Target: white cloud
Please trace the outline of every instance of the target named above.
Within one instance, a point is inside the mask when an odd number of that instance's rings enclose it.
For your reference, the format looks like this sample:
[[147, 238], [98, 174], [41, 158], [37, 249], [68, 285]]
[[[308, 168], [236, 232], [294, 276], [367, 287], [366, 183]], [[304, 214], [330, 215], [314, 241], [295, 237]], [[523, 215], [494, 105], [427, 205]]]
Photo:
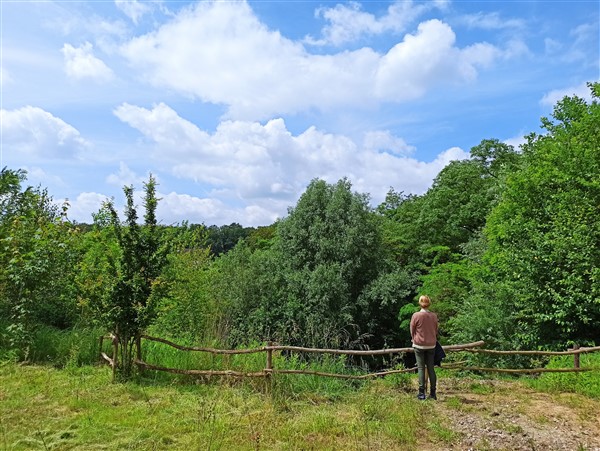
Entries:
[[403, 139], [394, 136], [388, 131], [372, 131], [365, 134], [363, 145], [364, 148], [371, 151], [386, 151], [398, 155], [407, 155], [412, 153], [416, 147], [408, 145]]
[[152, 9], [148, 3], [143, 3], [137, 0], [115, 0], [115, 6], [120, 10], [127, 16], [136, 24], [138, 23], [138, 20]]
[[204, 223], [208, 225], [214, 224], [221, 225], [239, 222], [242, 217], [245, 225], [255, 226], [271, 224], [279, 217], [278, 213], [273, 211], [273, 208], [265, 208], [259, 205], [250, 205], [245, 207], [235, 208], [225, 204], [218, 199], [210, 198], [201, 198], [188, 195], [172, 192], [168, 194], [158, 194], [161, 199], [158, 206], [157, 213], [159, 217], [169, 218], [169, 223], [180, 223], [187, 220], [191, 223]]
[[120, 162], [119, 169], [118, 173], [107, 176], [106, 181], [109, 184], [121, 188], [124, 186], [142, 186], [146, 179], [139, 176], [127, 166], [124, 162]]
[[70, 158], [79, 156], [81, 152], [88, 149], [90, 145], [73, 126], [69, 124], [38, 107], [27, 106], [16, 110], [1, 110], [1, 116], [4, 151], [21, 153], [34, 158]]
[[27, 184], [29, 185], [36, 186], [40, 185], [45, 186], [51, 185], [64, 187], [66, 185], [62, 178], [59, 176], [47, 173], [44, 169], [35, 166], [31, 167], [25, 166], [23, 168], [27, 173]]
[[416, 4], [411, 0], [401, 0], [393, 3], [389, 6], [386, 14], [378, 18], [374, 15], [361, 10], [361, 5], [356, 2], [350, 2], [343, 4], [338, 4], [332, 8], [319, 8], [316, 12], [316, 17], [322, 17], [330, 23], [323, 28], [321, 40], [310, 37], [305, 38], [304, 42], [313, 45], [326, 45], [330, 44], [338, 46], [345, 43], [354, 41], [365, 35], [376, 35], [387, 32], [401, 32], [406, 30], [408, 26], [421, 15], [435, 7], [444, 7], [447, 2], [429, 2], [422, 4]]
[[93, 55], [93, 46], [88, 41], [80, 47], [76, 48], [69, 44], [64, 44], [62, 51], [65, 62], [65, 70], [68, 76], [77, 79], [89, 78], [101, 82], [109, 81], [115, 77], [112, 70], [101, 60]]
[[[321, 178], [332, 184], [343, 177], [348, 177], [358, 191], [371, 193], [375, 202], [382, 201], [390, 186], [412, 193], [423, 193], [438, 173], [450, 160], [468, 158], [468, 153], [456, 147], [440, 153], [434, 161], [426, 162], [400, 155], [412, 149], [403, 140], [385, 131], [367, 134], [362, 145], [345, 136], [325, 133], [312, 127], [297, 135], [290, 133], [282, 119], [273, 119], [264, 124], [245, 121], [227, 121], [220, 124], [214, 133], [209, 135], [165, 105], [160, 103], [151, 110], [124, 104], [114, 112], [120, 119], [138, 130], [154, 143], [154, 158], [159, 161], [164, 171], [169, 171], [177, 177], [194, 181], [210, 190], [208, 197], [203, 199], [172, 193], [166, 196], [162, 207], [171, 211], [171, 216], [183, 219], [196, 215], [204, 221], [221, 219], [225, 224], [229, 219], [255, 225], [269, 223], [285, 214], [288, 206], [293, 205], [312, 178]], [[157, 116], [169, 118], [158, 132], [155, 124]], [[233, 202], [242, 204], [237, 210], [226, 206]], [[178, 148], [176, 157], [171, 152], [172, 148]]]
[[206, 133], [200, 130], [193, 124], [180, 118], [175, 111], [163, 103], [158, 104], [151, 110], [124, 103], [115, 109], [114, 114], [122, 121], [127, 123], [138, 130], [150, 139], [163, 146], [165, 149], [170, 148], [169, 152], [174, 154], [188, 151], [202, 145], [208, 137]]
[[136, 70], [155, 85], [172, 89], [207, 102], [226, 105], [230, 118], [254, 120], [315, 109], [326, 111], [336, 108], [362, 107], [388, 101], [401, 102], [419, 97], [435, 86], [468, 82], [476, 78], [478, 70], [504, 54], [491, 44], [481, 43], [462, 49], [455, 46], [455, 34], [449, 26], [437, 20], [421, 23], [415, 35], [408, 34], [386, 54], [380, 54], [369, 48], [326, 55], [311, 54], [299, 43], [292, 41], [269, 29], [259, 21], [246, 2], [202, 2], [179, 13], [177, 17], [154, 32], [134, 39], [122, 47], [122, 53]]
[[488, 30], [495, 30], [508, 29], [512, 30], [525, 28], [525, 21], [522, 19], [505, 19], [501, 18], [499, 13], [495, 12], [491, 13], [483, 13], [481, 12], [476, 14], [470, 14], [461, 16], [456, 22], [461, 25], [467, 26], [469, 28], [476, 28]]
[[590, 91], [585, 82], [578, 85], [572, 86], [566, 88], [553, 90], [548, 93], [546, 93], [540, 101], [540, 104], [547, 106], [554, 106], [558, 101], [563, 99], [566, 96], [577, 96], [591, 102], [591, 95]]
[[436, 20], [432, 20], [420, 24], [415, 35], [406, 35], [403, 42], [395, 45], [387, 54], [382, 57], [376, 72], [376, 93], [379, 98], [398, 101], [399, 102], [420, 97], [432, 86], [442, 82], [456, 82], [474, 80], [477, 75], [477, 67], [489, 65], [501, 52], [491, 44], [479, 43], [461, 50], [454, 46], [456, 36], [448, 25]]
[[521, 145], [525, 144], [527, 141], [524, 133], [522, 133], [510, 138], [504, 140], [504, 143], [512, 146], [517, 150], [519, 150]]
[[[109, 200], [109, 196], [94, 192], [82, 192], [74, 199], [68, 199], [70, 206], [68, 210], [68, 217], [73, 220], [84, 223], [91, 223], [93, 220], [91, 216], [99, 211], [105, 201]], [[65, 201], [64, 199], [59, 202]]]

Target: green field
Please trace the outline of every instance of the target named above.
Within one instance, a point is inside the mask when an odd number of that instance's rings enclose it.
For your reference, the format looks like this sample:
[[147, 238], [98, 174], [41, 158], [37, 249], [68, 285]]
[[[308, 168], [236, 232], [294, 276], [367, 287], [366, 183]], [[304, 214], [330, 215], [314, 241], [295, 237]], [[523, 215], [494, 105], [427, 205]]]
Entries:
[[0, 450], [92, 450], [97, 449], [244, 450], [388, 450], [509, 449], [520, 446], [535, 446], [537, 450], [561, 446], [565, 449], [593, 449], [600, 444], [600, 428], [596, 420], [600, 404], [596, 391], [600, 378], [597, 372], [523, 379], [486, 379], [479, 377], [459, 377], [447, 370], [439, 371], [439, 401], [418, 402], [415, 397], [416, 375], [401, 375], [358, 383], [311, 376], [276, 376], [268, 386], [263, 380], [220, 378], [202, 380], [151, 373], [127, 383], [112, 383], [109, 367], [68, 365], [62, 369], [47, 365], [27, 365], [5, 362], [0, 365]]
[[109, 368], [89, 366], [61, 369], [45, 366], [21, 366], [10, 363], [0, 366], [0, 448], [8, 450], [35, 449], [249, 449], [415, 449], [419, 439], [417, 432], [421, 423], [433, 434], [433, 441], [442, 441], [452, 439], [452, 434], [440, 426], [430, 403], [417, 403], [412, 392], [390, 381], [378, 381], [336, 391], [335, 395], [290, 393], [276, 383], [268, 390], [262, 383], [244, 383], [228, 380], [197, 383], [181, 378], [168, 381], [145, 379], [123, 384], [111, 384]]

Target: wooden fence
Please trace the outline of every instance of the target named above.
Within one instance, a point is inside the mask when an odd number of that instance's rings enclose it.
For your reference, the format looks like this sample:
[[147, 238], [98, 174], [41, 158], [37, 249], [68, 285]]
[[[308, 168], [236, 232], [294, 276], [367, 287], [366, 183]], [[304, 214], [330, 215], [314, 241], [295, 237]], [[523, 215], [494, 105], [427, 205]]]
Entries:
[[[162, 338], [143, 335], [136, 340], [136, 358], [134, 362], [139, 368], [185, 375], [200, 376], [264, 377], [268, 378], [275, 374], [301, 374], [346, 379], [366, 379], [401, 373], [414, 372], [417, 367], [382, 371], [358, 375], [341, 374], [307, 370], [278, 369], [273, 367], [273, 352], [291, 352], [362, 356], [392, 355], [415, 352], [412, 347], [374, 350], [348, 350], [309, 348], [293, 346], [285, 346], [269, 343], [265, 346], [251, 349], [227, 350], [202, 347], [183, 346]], [[186, 351], [210, 353], [214, 355], [233, 355], [259, 353], [266, 353], [265, 367], [262, 371], [248, 372], [229, 370], [212, 370], [171, 368], [148, 363], [142, 360], [142, 339], [161, 343], [182, 351]], [[547, 356], [574, 355], [574, 363], [573, 368], [543, 368], [521, 369], [489, 368], [466, 366], [464, 362], [453, 362], [442, 365], [444, 369], [510, 373], [525, 373], [534, 374], [548, 372], [573, 372], [600, 371], [600, 368], [580, 368], [579, 356], [583, 353], [588, 353], [600, 351], [600, 346], [583, 348], [575, 347], [566, 351], [503, 351], [482, 349], [483, 341], [473, 343], [443, 346], [446, 352], [460, 352], [483, 353], [495, 355], [543, 355]], [[100, 337], [100, 358], [113, 368], [113, 381], [118, 364], [118, 337], [112, 335]], [[112, 344], [112, 358], [103, 351], [103, 343], [105, 339], [110, 339]]]

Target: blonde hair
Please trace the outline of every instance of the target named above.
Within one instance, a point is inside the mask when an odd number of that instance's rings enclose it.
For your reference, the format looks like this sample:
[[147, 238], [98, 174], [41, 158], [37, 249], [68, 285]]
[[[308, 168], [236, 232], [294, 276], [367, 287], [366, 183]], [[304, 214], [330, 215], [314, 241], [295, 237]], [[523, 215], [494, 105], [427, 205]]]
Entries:
[[426, 295], [422, 295], [419, 299], [419, 305], [423, 308], [427, 308], [430, 306], [431, 302], [430, 298]]

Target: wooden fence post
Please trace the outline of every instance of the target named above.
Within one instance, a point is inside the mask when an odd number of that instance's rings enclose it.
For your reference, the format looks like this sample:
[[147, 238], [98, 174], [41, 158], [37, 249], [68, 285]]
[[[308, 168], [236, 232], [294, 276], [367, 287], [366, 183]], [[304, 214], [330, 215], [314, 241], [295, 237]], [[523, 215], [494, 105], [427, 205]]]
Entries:
[[[581, 354], [577, 353], [573, 355], [574, 359], [574, 367], [575, 369], [579, 369], [580, 367], [580, 355]], [[576, 344], [572, 346], [574, 351], [579, 349], [580, 347], [580, 346]]]
[[[136, 360], [138, 361], [142, 361], [141, 339], [141, 335], [139, 333], [136, 337]], [[143, 374], [143, 366], [139, 365], [138, 366], [138, 370], [140, 374]]]
[[267, 353], [266, 368], [267, 374], [271, 374], [272, 366], [272, 349], [270, 349], [273, 345], [274, 344], [270, 341], [268, 342], [267, 343]]
[[102, 354], [103, 344], [104, 339], [104, 335], [101, 335], [99, 339], [99, 355], [100, 363], [103, 363], [104, 361]]
[[266, 386], [269, 393], [271, 392], [272, 384], [272, 368], [273, 370], [272, 361], [272, 351], [271, 347], [273, 346], [273, 342], [269, 341], [267, 343], [267, 353], [265, 373], [266, 382]]
[[119, 342], [118, 337], [115, 333], [112, 338], [113, 351], [112, 374], [112, 382], [114, 383], [116, 380], [116, 375], [118, 363], [118, 346]]

